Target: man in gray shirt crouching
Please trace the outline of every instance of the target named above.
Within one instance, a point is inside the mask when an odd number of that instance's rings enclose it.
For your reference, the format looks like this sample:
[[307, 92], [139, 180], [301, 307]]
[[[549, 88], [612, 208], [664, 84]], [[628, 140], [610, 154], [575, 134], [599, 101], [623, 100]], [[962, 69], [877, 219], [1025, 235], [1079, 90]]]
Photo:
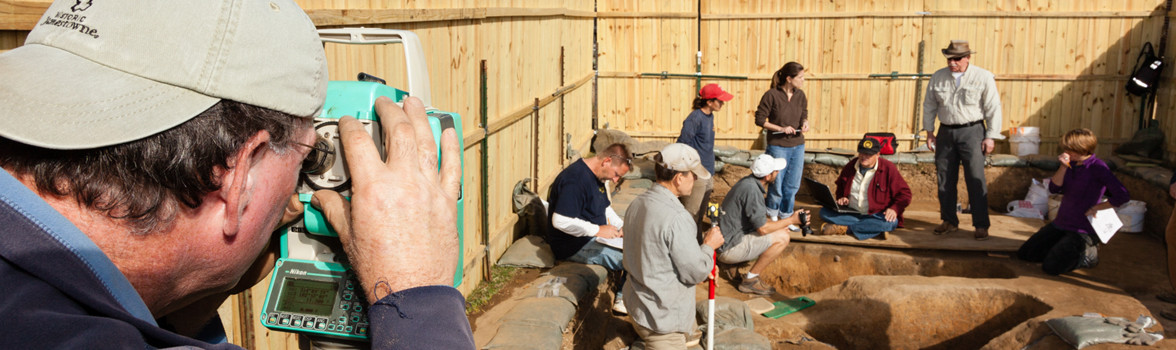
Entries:
[[628, 275], [623, 291], [623, 300], [633, 319], [637, 333], [646, 344], [646, 349], [685, 349], [687, 335], [695, 331], [695, 285], [705, 280], [713, 268], [715, 249], [723, 244], [723, 236], [717, 226], [706, 232], [703, 244], [697, 243], [698, 229], [691, 215], [678, 200], [679, 196], [689, 195], [696, 180], [710, 178], [710, 173], [701, 164], [697, 151], [685, 144], [675, 143], [664, 148], [656, 158], [655, 172], [656, 182], [649, 190], [636, 198], [627, 209], [624, 219], [626, 226], [623, 255], [623, 263]]
[[740, 291], [748, 294], [769, 295], [775, 293], [775, 289], [760, 279], [759, 274], [773, 261], [782, 254], [790, 241], [790, 235], [786, 228], [790, 225], [801, 226], [800, 215], [810, 215], [806, 210], [796, 210], [792, 216], [774, 221], [767, 220], [767, 208], [765, 202], [765, 184], [770, 184], [788, 164], [785, 160], [764, 154], [759, 156], [754, 160], [751, 168], [752, 174], [740, 179], [728, 192], [721, 206], [723, 212], [718, 222], [725, 239], [724, 243], [719, 249], [718, 261], [727, 264], [737, 264], [753, 260], [757, 260], [736, 288]]

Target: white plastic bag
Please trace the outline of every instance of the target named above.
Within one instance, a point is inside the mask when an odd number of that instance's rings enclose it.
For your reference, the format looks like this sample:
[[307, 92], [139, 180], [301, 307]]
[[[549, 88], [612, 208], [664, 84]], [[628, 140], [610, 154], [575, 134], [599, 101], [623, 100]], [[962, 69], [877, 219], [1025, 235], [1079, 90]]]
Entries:
[[1026, 196], [1025, 200], [1033, 204], [1031, 206], [1039, 211], [1041, 216], [1045, 216], [1049, 211], [1049, 194], [1048, 186], [1050, 179], [1047, 178], [1040, 181], [1036, 179], [1032, 179], [1032, 183]]
[[1028, 218], [1044, 219], [1042, 214], [1029, 200], [1014, 200], [1007, 205], [1008, 216]]

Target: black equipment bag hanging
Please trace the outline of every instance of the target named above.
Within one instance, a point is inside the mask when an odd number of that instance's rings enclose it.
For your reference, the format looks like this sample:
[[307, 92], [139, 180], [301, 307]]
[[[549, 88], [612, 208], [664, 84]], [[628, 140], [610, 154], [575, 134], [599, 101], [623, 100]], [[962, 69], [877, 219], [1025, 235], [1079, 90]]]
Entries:
[[1150, 42], [1144, 44], [1137, 61], [1136, 67], [1126, 85], [1126, 90], [1131, 93], [1140, 96], [1144, 96], [1154, 92], [1164, 66], [1161, 58], [1156, 56], [1155, 52]]

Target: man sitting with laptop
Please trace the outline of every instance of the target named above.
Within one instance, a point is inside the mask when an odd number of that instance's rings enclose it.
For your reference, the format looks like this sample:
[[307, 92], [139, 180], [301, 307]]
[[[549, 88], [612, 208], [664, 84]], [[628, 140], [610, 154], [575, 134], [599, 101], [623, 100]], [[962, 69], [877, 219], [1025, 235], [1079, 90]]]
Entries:
[[[851, 234], [859, 240], [868, 239], [903, 226], [902, 213], [912, 200], [912, 192], [895, 165], [891, 162], [878, 156], [882, 145], [873, 138], [865, 137], [859, 143], [857, 149], [859, 155], [848, 163], [841, 171], [836, 181], [835, 206], [844, 208], [840, 211], [824, 202], [819, 216], [825, 221], [820, 233], [824, 235]], [[814, 188], [822, 188], [827, 192], [829, 188], [807, 178], [812, 193]]]
[[718, 261], [725, 264], [738, 264], [753, 260], [757, 260], [737, 287], [740, 292], [764, 295], [772, 295], [776, 289], [758, 279], [759, 274], [773, 261], [783, 253], [790, 240], [789, 225], [801, 226], [800, 215], [809, 215], [807, 211], [798, 210], [790, 217], [772, 221], [768, 220], [767, 214], [765, 185], [772, 183], [787, 164], [785, 159], [763, 154], [754, 160], [751, 168], [752, 174], [740, 179], [728, 192], [721, 206], [723, 212], [719, 218], [719, 226], [725, 241], [718, 249]]

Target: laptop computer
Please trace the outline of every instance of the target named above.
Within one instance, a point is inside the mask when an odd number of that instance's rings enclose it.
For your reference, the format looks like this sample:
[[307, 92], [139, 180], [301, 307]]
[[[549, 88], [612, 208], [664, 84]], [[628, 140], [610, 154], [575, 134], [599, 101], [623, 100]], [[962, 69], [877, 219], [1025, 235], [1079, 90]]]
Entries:
[[842, 213], [848, 213], [861, 214], [861, 213], [847, 206], [843, 206], [838, 204], [833, 194], [828, 186], [813, 179], [805, 177], [803, 181], [809, 192], [817, 202], [825, 208]]

